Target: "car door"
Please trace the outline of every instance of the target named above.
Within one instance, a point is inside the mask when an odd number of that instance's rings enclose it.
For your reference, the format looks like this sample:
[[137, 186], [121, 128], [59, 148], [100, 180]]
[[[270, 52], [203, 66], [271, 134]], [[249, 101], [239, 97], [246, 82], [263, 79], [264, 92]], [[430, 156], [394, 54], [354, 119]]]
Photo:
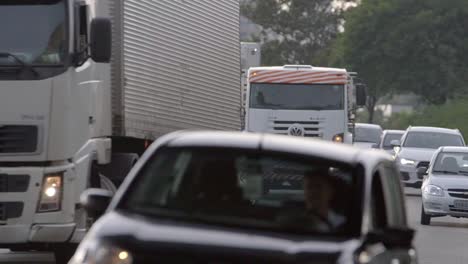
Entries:
[[[382, 231], [388, 228], [406, 228], [406, 212], [401, 183], [399, 180], [399, 175], [395, 167], [390, 163], [388, 164], [380, 164], [376, 169], [372, 177], [370, 209], [370, 232], [377, 232]], [[370, 259], [369, 263], [409, 264], [414, 262], [414, 249], [403, 247], [387, 247], [381, 243], [375, 243], [367, 247], [367, 252], [369, 252]]]

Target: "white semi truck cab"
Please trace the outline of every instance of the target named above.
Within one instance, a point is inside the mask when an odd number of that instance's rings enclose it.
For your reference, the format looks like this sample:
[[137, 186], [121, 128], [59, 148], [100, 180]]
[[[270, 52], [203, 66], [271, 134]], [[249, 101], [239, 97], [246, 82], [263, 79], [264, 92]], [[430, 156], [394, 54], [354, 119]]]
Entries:
[[0, 91], [0, 247], [21, 248], [30, 247], [43, 248], [47, 246], [56, 251], [58, 260], [69, 248], [65, 242], [78, 243], [86, 232], [86, 217], [77, 202], [82, 190], [89, 186], [92, 164], [108, 164], [111, 158], [111, 139], [104, 137], [111, 134], [110, 110], [109, 63], [111, 52], [111, 20], [98, 17], [105, 14], [98, 1], [52, 0], [29, 0], [13, 1], [7, 0], [0, 3]]
[[366, 97], [363, 87], [355, 87], [352, 76], [345, 69], [314, 67], [307, 65], [287, 65], [280, 67], [253, 67], [248, 70], [248, 79], [246, 113], [246, 125], [245, 130], [249, 132], [256, 132], [280, 134], [321, 139], [343, 143], [352, 143], [352, 135], [350, 129], [353, 114], [356, 107], [365, 104]]

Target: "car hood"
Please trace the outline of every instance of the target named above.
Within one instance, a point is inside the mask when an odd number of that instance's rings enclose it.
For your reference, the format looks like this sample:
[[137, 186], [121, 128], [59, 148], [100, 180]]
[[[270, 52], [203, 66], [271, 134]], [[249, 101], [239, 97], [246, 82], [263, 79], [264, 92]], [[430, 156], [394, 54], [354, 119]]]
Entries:
[[431, 161], [433, 154], [438, 150], [434, 149], [412, 148], [407, 148], [403, 147], [398, 154], [398, 157], [401, 158], [409, 159], [419, 161]]
[[430, 178], [429, 184], [436, 185], [440, 187], [445, 190], [450, 189], [464, 189], [468, 190], [468, 175], [452, 175], [439, 174], [435, 175], [432, 175]]
[[313, 263], [348, 263], [361, 242], [357, 239], [341, 240], [310, 238], [305, 239], [304, 236], [288, 235], [235, 228], [228, 228], [216, 226], [147, 218], [115, 212], [110, 212], [101, 218], [93, 227], [89, 235], [126, 249], [131, 252], [136, 251], [141, 252], [141, 256], [167, 256], [169, 260], [174, 261], [177, 256], [186, 255], [187, 259], [194, 258], [213, 261], [225, 259], [246, 260], [267, 263], [304, 263], [303, 259], [319, 260]]

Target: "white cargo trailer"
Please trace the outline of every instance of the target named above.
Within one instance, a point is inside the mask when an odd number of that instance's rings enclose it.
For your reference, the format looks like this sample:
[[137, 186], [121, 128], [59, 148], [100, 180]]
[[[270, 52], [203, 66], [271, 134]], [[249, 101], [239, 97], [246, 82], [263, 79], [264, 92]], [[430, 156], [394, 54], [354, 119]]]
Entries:
[[100, 187], [112, 190], [118, 185], [150, 141], [168, 132], [181, 129], [207, 129], [240, 130], [240, 71], [239, 4], [237, 0], [221, 1], [201, 0], [197, 1], [157, 0], [22, 0], [0, 2], [0, 90], [0, 246], [15, 249], [50, 247], [62, 261], [69, 255], [73, 245], [82, 239], [91, 222], [79, 204], [80, 193], [88, 187]]

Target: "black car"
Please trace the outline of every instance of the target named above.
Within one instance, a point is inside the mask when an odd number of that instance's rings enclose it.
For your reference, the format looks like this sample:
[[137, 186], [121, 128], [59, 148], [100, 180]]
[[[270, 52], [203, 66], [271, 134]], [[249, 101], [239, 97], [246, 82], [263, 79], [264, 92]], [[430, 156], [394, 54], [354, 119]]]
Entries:
[[[96, 222], [80, 245], [70, 263], [227, 263], [416, 263], [416, 255], [412, 245], [413, 232], [407, 225], [403, 195], [398, 173], [390, 157], [377, 151], [361, 150], [340, 144], [282, 136], [229, 132], [179, 132], [165, 136], [154, 143], [137, 163], [111, 202], [105, 214]], [[83, 204], [91, 215], [98, 216], [104, 212], [111, 197], [101, 189], [90, 189], [82, 196]]]

